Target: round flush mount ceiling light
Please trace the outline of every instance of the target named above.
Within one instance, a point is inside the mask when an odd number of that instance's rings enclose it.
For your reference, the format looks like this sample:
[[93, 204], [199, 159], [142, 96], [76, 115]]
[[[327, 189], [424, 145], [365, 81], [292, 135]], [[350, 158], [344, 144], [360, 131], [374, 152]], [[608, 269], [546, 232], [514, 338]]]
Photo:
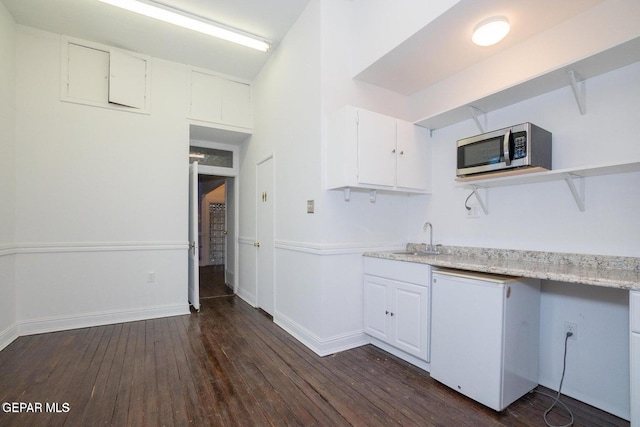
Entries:
[[503, 16], [499, 16], [495, 17], [492, 17], [482, 21], [475, 26], [472, 37], [472, 41], [479, 46], [489, 46], [497, 43], [503, 39], [510, 31], [510, 25], [508, 19]]

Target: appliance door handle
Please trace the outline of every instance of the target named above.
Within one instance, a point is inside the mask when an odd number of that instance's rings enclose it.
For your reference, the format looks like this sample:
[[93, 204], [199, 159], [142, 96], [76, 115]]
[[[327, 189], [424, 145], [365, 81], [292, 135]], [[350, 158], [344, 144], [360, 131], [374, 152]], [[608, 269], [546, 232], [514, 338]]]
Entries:
[[505, 134], [503, 143], [503, 147], [505, 163], [507, 166], [511, 166], [511, 161], [509, 149], [509, 145], [511, 132], [511, 129], [508, 129]]

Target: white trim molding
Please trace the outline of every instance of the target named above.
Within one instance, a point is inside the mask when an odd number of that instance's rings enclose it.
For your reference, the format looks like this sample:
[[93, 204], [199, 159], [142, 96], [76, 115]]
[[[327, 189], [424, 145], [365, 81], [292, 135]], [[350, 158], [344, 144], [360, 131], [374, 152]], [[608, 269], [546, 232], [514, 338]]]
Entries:
[[0, 332], [0, 351], [4, 349], [16, 339], [19, 337], [18, 329], [18, 325], [14, 324], [4, 330]]
[[16, 249], [15, 245], [5, 244], [0, 244], [0, 257], [5, 256], [15, 255], [16, 253]]
[[333, 255], [356, 254], [360, 254], [371, 251], [385, 251], [404, 250], [407, 244], [403, 242], [388, 242], [382, 243], [378, 242], [370, 243], [317, 243], [276, 240], [275, 245], [276, 249], [300, 252], [317, 255]]
[[190, 315], [189, 304], [184, 304], [148, 307], [136, 310], [119, 310], [89, 313], [72, 316], [60, 316], [36, 319], [18, 322], [17, 331], [20, 336], [82, 328], [137, 321], [181, 315]]
[[238, 243], [240, 244], [253, 246], [254, 242], [255, 244], [256, 239], [255, 237], [251, 237], [241, 236], [242, 237], [238, 237]]
[[354, 331], [328, 338], [321, 338], [291, 319], [276, 311], [274, 318], [275, 323], [321, 357], [369, 344], [370, 340], [363, 330]]
[[[88, 252], [105, 252], [128, 251], [148, 251], [171, 250], [188, 250], [189, 246], [188, 242], [165, 241], [161, 242], [135, 241], [121, 241], [119, 242], [49, 242], [27, 243], [17, 243], [13, 249], [15, 254], [30, 254], [53, 253]], [[0, 247], [0, 254], [3, 248]]]

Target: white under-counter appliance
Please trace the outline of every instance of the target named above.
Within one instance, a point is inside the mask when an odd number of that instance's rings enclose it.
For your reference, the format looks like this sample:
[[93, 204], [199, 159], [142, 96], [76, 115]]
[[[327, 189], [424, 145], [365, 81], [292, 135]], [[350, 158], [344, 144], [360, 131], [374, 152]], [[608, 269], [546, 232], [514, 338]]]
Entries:
[[540, 280], [493, 275], [466, 271], [442, 269], [433, 271], [432, 282], [431, 377], [465, 395], [499, 412], [538, 385], [539, 326], [540, 308]]

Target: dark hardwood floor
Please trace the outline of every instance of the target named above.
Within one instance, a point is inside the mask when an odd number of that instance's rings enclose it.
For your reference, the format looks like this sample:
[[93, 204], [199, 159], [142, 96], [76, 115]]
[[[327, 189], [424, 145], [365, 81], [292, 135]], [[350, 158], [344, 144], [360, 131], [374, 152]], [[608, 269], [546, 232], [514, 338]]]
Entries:
[[223, 297], [233, 295], [233, 290], [225, 284], [224, 265], [217, 266], [216, 264], [211, 266], [203, 266], [199, 267], [199, 285], [200, 299]]
[[[21, 337], [0, 353], [0, 404], [7, 402], [43, 403], [43, 413], [8, 413], [0, 409], [0, 426], [94, 426], [99, 425], [194, 426], [387, 426], [391, 425], [450, 426], [544, 426], [542, 415], [551, 400], [536, 394], [528, 394], [501, 413], [494, 412], [432, 380], [428, 374], [372, 346], [366, 346], [322, 358], [317, 356], [278, 327], [262, 312], [252, 308], [237, 297], [233, 297], [204, 299], [200, 313], [190, 315]], [[577, 426], [628, 426], [628, 422], [563, 396], [563, 401], [573, 409]], [[549, 420], [555, 424], [564, 424], [568, 420], [562, 415], [553, 413]], [[46, 403], [58, 403], [59, 413], [46, 413]]]

